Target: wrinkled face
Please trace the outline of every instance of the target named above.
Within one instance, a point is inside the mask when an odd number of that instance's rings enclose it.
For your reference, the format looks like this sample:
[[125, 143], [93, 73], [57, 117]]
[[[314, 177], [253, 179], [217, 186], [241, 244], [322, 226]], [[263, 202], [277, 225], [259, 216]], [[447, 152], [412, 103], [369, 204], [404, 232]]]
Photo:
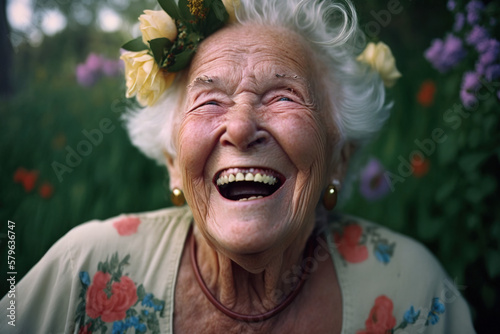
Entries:
[[188, 77], [188, 85], [178, 127], [178, 163], [182, 176], [184, 192], [198, 227], [210, 243], [220, 251], [242, 254], [251, 254], [289, 246], [297, 238], [307, 238], [314, 225], [314, 211], [322, 190], [326, 186], [329, 167], [326, 153], [332, 151], [333, 141], [329, 111], [319, 107], [325, 99], [320, 96], [318, 85], [319, 72], [307, 46], [300, 36], [288, 31], [259, 26], [234, 26], [219, 31], [203, 42], [193, 60]]

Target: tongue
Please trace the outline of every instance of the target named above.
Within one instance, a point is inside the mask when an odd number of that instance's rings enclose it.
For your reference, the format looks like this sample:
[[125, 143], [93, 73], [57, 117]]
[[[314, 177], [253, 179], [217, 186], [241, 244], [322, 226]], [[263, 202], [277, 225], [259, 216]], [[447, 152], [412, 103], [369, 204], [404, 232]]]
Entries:
[[275, 187], [261, 183], [241, 181], [239, 182], [235, 182], [228, 185], [223, 186], [220, 188], [222, 196], [228, 199], [233, 200], [238, 200], [244, 198], [248, 198], [254, 196], [261, 196], [265, 197], [270, 195], [276, 190]]

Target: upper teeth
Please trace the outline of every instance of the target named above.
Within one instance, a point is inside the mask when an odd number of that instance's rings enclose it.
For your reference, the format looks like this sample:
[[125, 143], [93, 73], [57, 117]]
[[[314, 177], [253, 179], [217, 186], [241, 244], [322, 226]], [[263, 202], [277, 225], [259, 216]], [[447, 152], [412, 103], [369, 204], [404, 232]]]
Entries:
[[248, 172], [246, 173], [238, 172], [236, 173], [230, 173], [219, 176], [217, 180], [217, 184], [218, 186], [226, 184], [233, 182], [244, 181], [250, 181], [259, 182], [271, 185], [277, 184], [277, 179], [273, 176], [260, 173], [256, 173]]

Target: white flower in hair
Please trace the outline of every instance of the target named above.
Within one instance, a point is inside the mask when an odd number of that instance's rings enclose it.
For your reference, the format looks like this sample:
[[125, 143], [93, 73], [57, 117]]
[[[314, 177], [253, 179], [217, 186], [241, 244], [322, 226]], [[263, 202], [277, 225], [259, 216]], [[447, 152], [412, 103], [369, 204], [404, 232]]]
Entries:
[[376, 43], [369, 43], [365, 49], [357, 58], [358, 61], [365, 63], [371, 66], [374, 70], [378, 72], [382, 79], [386, 87], [391, 87], [395, 84], [396, 80], [402, 76], [396, 67], [395, 60], [393, 55], [390, 49], [387, 45], [382, 42]]

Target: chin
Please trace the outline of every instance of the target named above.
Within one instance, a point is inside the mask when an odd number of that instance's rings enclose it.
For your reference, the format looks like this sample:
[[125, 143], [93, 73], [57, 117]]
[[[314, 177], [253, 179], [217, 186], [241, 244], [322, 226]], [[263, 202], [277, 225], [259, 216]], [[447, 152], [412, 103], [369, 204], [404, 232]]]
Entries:
[[229, 200], [217, 193], [212, 193], [209, 213], [204, 223], [207, 234], [216, 247], [222, 251], [240, 255], [247, 255], [258, 254], [275, 250], [283, 250], [297, 236], [297, 232], [305, 222], [300, 222], [294, 217], [293, 202], [293, 186], [285, 185], [270, 196], [243, 201]]
[[246, 215], [243, 217], [227, 213], [222, 217], [218, 217], [216, 222], [207, 221], [207, 231], [217, 246], [222, 248], [221, 251], [232, 253], [236, 255], [247, 255], [258, 254], [270, 251], [274, 248], [281, 248], [286, 241], [288, 232], [285, 220], [281, 221], [278, 219], [272, 219], [272, 217], [252, 216]]

